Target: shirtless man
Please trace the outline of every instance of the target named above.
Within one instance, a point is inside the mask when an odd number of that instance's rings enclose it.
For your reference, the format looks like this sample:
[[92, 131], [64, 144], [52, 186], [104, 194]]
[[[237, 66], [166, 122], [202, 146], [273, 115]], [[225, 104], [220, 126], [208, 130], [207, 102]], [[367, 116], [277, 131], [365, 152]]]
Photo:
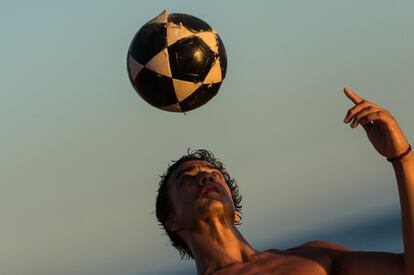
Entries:
[[[361, 98], [354, 92], [345, 87], [344, 94], [356, 104], [346, 114], [344, 123], [350, 123], [351, 128], [362, 126], [376, 151], [391, 162], [396, 175], [401, 206], [404, 248], [404, 253], [398, 254], [383, 252], [355, 252], [341, 245], [320, 241], [311, 241], [300, 246], [285, 250], [270, 249], [262, 252], [254, 249], [243, 237], [236, 227], [240, 220], [238, 213], [241, 208], [237, 185], [217, 159], [209, 151], [201, 150], [190, 153], [171, 165], [163, 176], [159, 187], [156, 205], [156, 216], [170, 238], [173, 246], [178, 249], [182, 257], [188, 256], [195, 259], [198, 274], [234, 274], [323, 275], [331, 274], [338, 275], [414, 275], [414, 155], [408, 142], [397, 122], [390, 112]], [[400, 157], [392, 161], [391, 157]]]

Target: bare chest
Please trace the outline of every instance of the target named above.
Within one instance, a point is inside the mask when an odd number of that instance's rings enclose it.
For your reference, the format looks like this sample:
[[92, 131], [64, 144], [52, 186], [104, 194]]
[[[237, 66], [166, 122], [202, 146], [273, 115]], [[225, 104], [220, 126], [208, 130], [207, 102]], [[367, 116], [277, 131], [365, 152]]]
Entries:
[[253, 274], [260, 274], [267, 275], [267, 274], [278, 275], [329, 275], [329, 266], [330, 264], [328, 259], [320, 258], [315, 260], [295, 255], [279, 255], [267, 252], [262, 255], [256, 256], [251, 261], [243, 263], [238, 263], [214, 273], [215, 275], [236, 274], [244, 274], [248, 275]]

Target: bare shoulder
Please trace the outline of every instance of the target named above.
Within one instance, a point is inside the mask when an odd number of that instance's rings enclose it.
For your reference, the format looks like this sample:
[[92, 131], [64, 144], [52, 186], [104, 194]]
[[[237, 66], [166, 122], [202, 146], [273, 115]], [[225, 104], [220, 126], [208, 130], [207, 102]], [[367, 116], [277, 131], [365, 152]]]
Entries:
[[340, 244], [328, 242], [326, 241], [317, 240], [313, 240], [296, 247], [290, 248], [287, 250], [309, 249], [316, 248], [332, 250], [338, 252], [350, 252], [353, 250], [341, 244]]
[[[345, 246], [339, 244], [323, 241], [318, 240], [314, 240], [295, 247], [290, 248], [285, 250], [285, 254], [293, 256], [303, 259], [306, 259], [315, 263], [316, 263], [325, 270], [331, 270], [334, 264], [334, 259], [338, 256], [344, 254], [352, 253], [351, 249]], [[327, 272], [328, 275], [332, 273]]]
[[[340, 244], [333, 243], [322, 241], [311, 241], [287, 250], [297, 255], [311, 259], [321, 264], [326, 267], [329, 266], [333, 274], [340, 275], [363, 275], [403, 275], [403, 254], [399, 254], [380, 251], [354, 251], [347, 247]], [[330, 261], [325, 260], [330, 257]]]

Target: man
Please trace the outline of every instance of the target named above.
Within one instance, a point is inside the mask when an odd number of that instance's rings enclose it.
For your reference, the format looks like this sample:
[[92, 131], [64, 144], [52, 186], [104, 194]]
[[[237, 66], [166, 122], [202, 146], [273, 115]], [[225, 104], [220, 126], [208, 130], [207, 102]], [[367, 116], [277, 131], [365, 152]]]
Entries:
[[182, 257], [187, 256], [195, 259], [198, 274], [268, 274], [289, 275], [293, 274], [316, 275], [334, 274], [339, 275], [396, 275], [400, 274], [414, 275], [414, 155], [408, 142], [397, 122], [390, 112], [361, 98], [354, 92], [346, 88], [343, 93], [356, 104], [346, 115], [343, 123], [350, 123], [351, 129], [361, 125], [367, 133], [368, 138], [378, 153], [387, 158], [392, 164], [396, 175], [401, 205], [404, 246], [404, 254], [398, 254], [383, 252], [355, 252], [341, 245], [320, 241], [311, 241], [300, 246], [284, 250], [272, 249], [260, 252], [254, 249], [243, 237], [236, 227], [240, 220], [238, 213], [241, 209], [238, 188], [236, 184], [223, 167], [221, 162], [217, 161], [212, 154], [204, 150], [198, 150], [183, 157], [172, 165], [162, 177], [157, 197], [156, 208], [157, 219], [166, 231], [174, 247], [178, 249]]

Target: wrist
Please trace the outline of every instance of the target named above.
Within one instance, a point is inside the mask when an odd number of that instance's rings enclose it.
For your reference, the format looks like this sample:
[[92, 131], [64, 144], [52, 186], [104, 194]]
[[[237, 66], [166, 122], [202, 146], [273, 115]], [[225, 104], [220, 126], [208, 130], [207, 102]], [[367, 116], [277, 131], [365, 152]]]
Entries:
[[399, 155], [392, 157], [387, 158], [387, 162], [388, 161], [392, 163], [400, 161], [404, 159], [404, 158], [408, 158], [409, 154], [410, 156], [410, 151], [412, 155], [412, 148], [410, 144], [409, 144], [408, 148], [402, 153]]

